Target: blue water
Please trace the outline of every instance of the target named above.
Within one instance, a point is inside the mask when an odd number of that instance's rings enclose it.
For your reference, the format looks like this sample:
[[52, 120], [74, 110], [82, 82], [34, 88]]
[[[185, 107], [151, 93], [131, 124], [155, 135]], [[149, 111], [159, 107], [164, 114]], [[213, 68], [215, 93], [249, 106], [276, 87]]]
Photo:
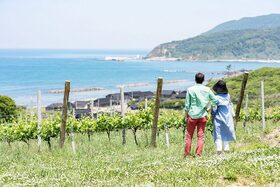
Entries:
[[127, 56], [146, 55], [148, 51], [101, 50], [0, 50], [0, 95], [8, 95], [14, 99], [20, 105], [28, 105], [35, 104], [37, 90], [42, 90], [42, 101], [44, 105], [54, 102], [62, 102], [62, 94], [51, 94], [47, 92], [50, 90], [63, 89], [65, 80], [70, 80], [72, 89], [85, 88], [101, 87], [106, 90], [95, 92], [90, 92], [72, 93], [69, 100], [87, 99], [105, 96], [106, 94], [117, 92], [116, 85], [132, 83], [150, 83], [146, 86], [133, 88], [127, 88], [126, 91], [139, 90], [154, 90], [157, 77], [162, 77], [166, 80], [189, 80], [185, 83], [164, 85], [164, 89], [170, 89], [183, 90], [193, 83], [194, 74], [199, 71], [204, 72], [207, 79], [219, 76], [211, 73], [225, 71], [227, 65], [232, 64], [234, 70], [246, 69], [251, 70], [266, 66], [275, 67], [280, 67], [280, 64], [272, 63], [246, 62], [182, 62], [162, 62], [138, 60], [124, 61], [119, 62], [115, 61], [106, 61], [102, 59], [107, 56]]

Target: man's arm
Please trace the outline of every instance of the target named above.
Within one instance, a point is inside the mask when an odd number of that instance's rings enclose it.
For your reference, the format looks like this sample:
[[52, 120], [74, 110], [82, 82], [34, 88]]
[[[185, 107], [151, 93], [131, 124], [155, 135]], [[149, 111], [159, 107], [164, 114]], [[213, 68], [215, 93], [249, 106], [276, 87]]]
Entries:
[[185, 104], [185, 108], [184, 108], [187, 113], [189, 112], [191, 102], [190, 101], [190, 96], [189, 91], [187, 91], [186, 96]]

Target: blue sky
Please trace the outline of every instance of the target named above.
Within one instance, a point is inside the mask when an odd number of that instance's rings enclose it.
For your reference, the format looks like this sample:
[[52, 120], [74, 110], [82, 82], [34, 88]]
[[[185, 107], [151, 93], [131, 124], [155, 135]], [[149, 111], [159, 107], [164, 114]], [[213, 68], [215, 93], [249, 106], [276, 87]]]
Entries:
[[280, 13], [280, 0], [0, 0], [0, 48], [60, 48], [89, 49], [151, 49], [161, 43], [170, 41], [183, 39], [194, 36], [206, 31], [223, 22], [244, 17], [248, 17], [276, 13]]

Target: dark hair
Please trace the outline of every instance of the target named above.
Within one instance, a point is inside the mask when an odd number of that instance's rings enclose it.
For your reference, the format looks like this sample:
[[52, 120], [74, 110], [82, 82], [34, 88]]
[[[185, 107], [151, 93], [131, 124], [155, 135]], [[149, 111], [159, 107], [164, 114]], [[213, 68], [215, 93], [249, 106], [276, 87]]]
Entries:
[[228, 90], [226, 84], [223, 80], [219, 80], [213, 87], [213, 90], [218, 94], [228, 94]]
[[204, 79], [204, 74], [199, 72], [200, 73], [198, 73], [195, 75], [195, 79], [196, 83], [201, 84], [203, 83]]

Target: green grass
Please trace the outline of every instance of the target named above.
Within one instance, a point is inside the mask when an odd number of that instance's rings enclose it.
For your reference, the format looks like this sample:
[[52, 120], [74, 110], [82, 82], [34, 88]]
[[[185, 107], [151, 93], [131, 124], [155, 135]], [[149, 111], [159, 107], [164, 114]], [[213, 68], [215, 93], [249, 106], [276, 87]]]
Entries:
[[[6, 185], [11, 186], [29, 185], [36, 186], [132, 186], [136, 185], [143, 186], [215, 186], [238, 185], [247, 185], [280, 184], [280, 148], [270, 148], [263, 140], [264, 133], [262, 132], [260, 121], [249, 125], [244, 130], [239, 123], [237, 130], [237, 141], [231, 144], [231, 152], [220, 155], [216, 155], [213, 141], [211, 134], [207, 131], [206, 138], [206, 142], [203, 156], [199, 158], [191, 156], [187, 158], [183, 158], [183, 150], [184, 146], [183, 135], [181, 129], [170, 129], [170, 146], [168, 149], [164, 143], [164, 132], [159, 133], [158, 147], [155, 150], [146, 145], [146, 132], [140, 131], [138, 135], [140, 146], [135, 146], [131, 132], [127, 130], [127, 145], [121, 146], [121, 132], [113, 132], [111, 142], [109, 142], [105, 133], [98, 133], [94, 134], [92, 141], [88, 141], [86, 135], [75, 135], [77, 151], [74, 155], [68, 139], [63, 150], [58, 149], [58, 139], [52, 141], [54, 146], [52, 151], [49, 151], [45, 142], [41, 153], [37, 153], [37, 148], [36, 141], [32, 141], [30, 149], [26, 144], [19, 142], [12, 143], [11, 148], [4, 142], [0, 143], [0, 186]], [[265, 133], [271, 132], [280, 123], [267, 123], [268, 130]], [[147, 132], [148, 137], [150, 138], [150, 132]], [[193, 143], [193, 149], [196, 147]]]
[[[251, 71], [250, 70], [244, 97], [243, 106], [245, 102], [246, 94], [248, 94], [249, 101], [248, 102], [248, 108], [254, 109], [255, 108], [260, 109], [261, 103], [260, 97], [261, 81], [264, 81], [265, 105], [266, 108], [275, 108], [280, 106], [280, 83], [279, 79], [280, 75], [280, 68], [274, 67], [265, 67], [255, 70]], [[243, 75], [239, 75], [234, 77], [228, 77], [224, 78], [227, 84], [228, 89], [231, 96], [231, 101], [236, 105], [238, 101], [242, 82], [243, 78]], [[185, 104], [185, 99], [169, 99], [161, 102], [161, 108], [175, 108], [180, 109], [184, 108]], [[214, 84], [219, 80], [213, 79], [206, 84], [211, 88], [212, 88]]]
[[[261, 106], [260, 101], [260, 95], [261, 83], [262, 79], [264, 82], [265, 102], [265, 106], [267, 107], [280, 106], [280, 83], [279, 79], [280, 73], [280, 68], [269, 67], [265, 67], [250, 72], [249, 75], [245, 94], [248, 94], [249, 102], [249, 108], [255, 107], [259, 107]], [[238, 100], [240, 92], [242, 82], [243, 78], [243, 75], [238, 75], [240, 76], [234, 77], [225, 78], [229, 92], [231, 96], [231, 100], [236, 104]], [[208, 87], [209, 85], [212, 89], [212, 86], [218, 81], [216, 80], [208, 82]], [[245, 103], [243, 100], [243, 104]]]

